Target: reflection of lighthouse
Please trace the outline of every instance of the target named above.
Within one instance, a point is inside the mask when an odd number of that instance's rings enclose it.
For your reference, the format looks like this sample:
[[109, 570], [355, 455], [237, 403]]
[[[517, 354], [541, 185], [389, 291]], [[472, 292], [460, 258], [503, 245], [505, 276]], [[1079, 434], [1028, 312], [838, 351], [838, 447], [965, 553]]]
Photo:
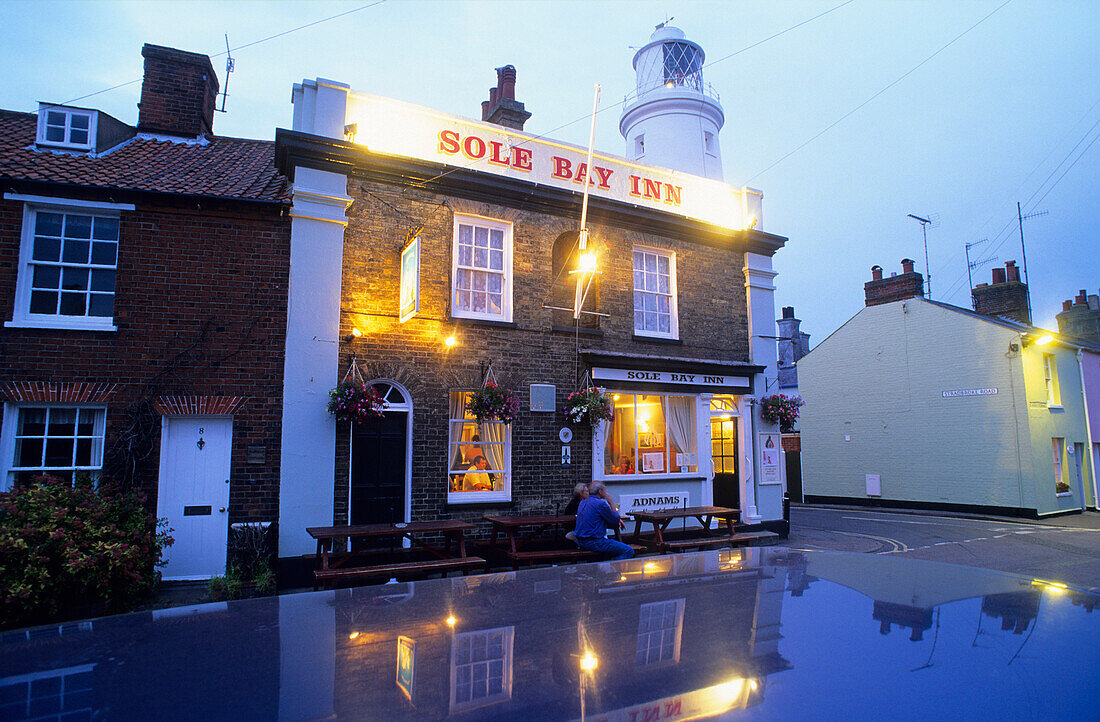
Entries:
[[635, 54], [633, 63], [636, 74], [636, 91], [626, 98], [620, 121], [620, 132], [626, 141], [628, 158], [648, 164], [670, 168], [719, 180], [723, 177], [718, 135], [724, 123], [724, 113], [716, 93], [701, 80], [705, 54], [699, 45], [687, 39], [680, 29], [661, 23], [650, 37], [650, 41]]

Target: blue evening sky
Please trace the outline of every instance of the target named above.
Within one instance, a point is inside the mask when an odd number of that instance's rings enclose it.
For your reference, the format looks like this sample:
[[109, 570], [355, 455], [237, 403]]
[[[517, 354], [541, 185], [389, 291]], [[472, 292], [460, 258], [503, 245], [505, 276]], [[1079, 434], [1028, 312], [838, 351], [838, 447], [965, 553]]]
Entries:
[[[990, 281], [990, 266], [1021, 258], [1015, 207], [1050, 213], [1024, 222], [1035, 322], [1053, 329], [1061, 303], [1081, 290], [1100, 291], [1100, 143], [1100, 80], [1100, 3], [1083, 0], [975, 0], [914, 1], [858, 0], [728, 59], [721, 59], [844, 3], [749, 0], [722, 2], [442, 2], [389, 0], [385, 2], [34, 2], [0, 2], [0, 64], [6, 71], [0, 90], [0, 108], [33, 111], [39, 101], [64, 102], [141, 77], [140, 47], [146, 42], [210, 54], [225, 53], [225, 33], [235, 48], [345, 11], [370, 7], [235, 51], [236, 70], [229, 79], [228, 112], [214, 119], [217, 134], [272, 139], [275, 127], [290, 127], [290, 85], [305, 78], [324, 77], [349, 83], [353, 88], [476, 118], [499, 65], [517, 66], [517, 96], [533, 114], [526, 130], [586, 145], [593, 83], [604, 87], [596, 147], [622, 155], [618, 104], [633, 85], [632, 53], [667, 16], [708, 53], [704, 77], [720, 93], [727, 118], [721, 139], [726, 181], [764, 190], [764, 229], [791, 239], [776, 257], [777, 308], [791, 304], [816, 344], [861, 308], [872, 264], [900, 273], [900, 258], [911, 257], [925, 270], [920, 228], [907, 214], [939, 216], [928, 234], [932, 298], [969, 307], [964, 244], [988, 238], [971, 256], [996, 259], [974, 271], [975, 282]], [[74, 102], [135, 123], [139, 82]], [[777, 165], [777, 161], [909, 72], [914, 71]], [[989, 17], [924, 64], [914, 68], [991, 13]], [[224, 87], [224, 54], [213, 59]]]

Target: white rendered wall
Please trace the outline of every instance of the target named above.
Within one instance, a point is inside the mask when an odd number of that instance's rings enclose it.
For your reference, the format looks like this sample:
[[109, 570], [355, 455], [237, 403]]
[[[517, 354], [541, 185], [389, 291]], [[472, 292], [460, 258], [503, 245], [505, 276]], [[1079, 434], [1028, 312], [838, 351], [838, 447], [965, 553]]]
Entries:
[[[724, 118], [721, 108], [714, 100], [681, 87], [662, 88], [646, 93], [641, 101], [628, 107], [620, 123], [620, 130], [626, 142], [626, 154], [628, 158], [651, 165], [670, 168], [717, 180], [723, 180], [719, 135]], [[711, 153], [706, 152], [704, 133], [710, 133], [713, 139]], [[644, 137], [644, 153], [637, 153], [636, 139], [639, 135]]]
[[[865, 474], [881, 476], [881, 497], [887, 499], [1025, 508], [1036, 508], [1036, 486], [1023, 373], [1019, 358], [1009, 354], [1009, 344], [1020, 340], [1012, 330], [917, 299], [864, 308], [799, 361], [799, 387], [805, 403], [800, 417], [803, 490], [809, 495], [867, 498]], [[997, 394], [943, 398], [943, 391], [996, 388]]]
[[[305, 532], [306, 527], [333, 525], [335, 476], [335, 422], [326, 410], [329, 390], [339, 381], [339, 331], [343, 240], [351, 198], [347, 194], [347, 178], [341, 174], [296, 167], [294, 171], [288, 310], [281, 445], [279, 552], [281, 558], [315, 552], [315, 541]], [[294, 130], [343, 138], [347, 88], [323, 80], [294, 86]]]

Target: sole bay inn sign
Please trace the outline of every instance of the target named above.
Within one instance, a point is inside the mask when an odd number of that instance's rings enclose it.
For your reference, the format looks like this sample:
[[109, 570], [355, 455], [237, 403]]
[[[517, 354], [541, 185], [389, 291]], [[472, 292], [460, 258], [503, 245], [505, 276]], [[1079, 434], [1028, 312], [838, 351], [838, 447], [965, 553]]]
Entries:
[[696, 386], [710, 386], [725, 389], [748, 390], [752, 387], [750, 380], [740, 376], [709, 373], [689, 373], [658, 370], [641, 370], [595, 367], [590, 371], [594, 381], [619, 381], [674, 384]]

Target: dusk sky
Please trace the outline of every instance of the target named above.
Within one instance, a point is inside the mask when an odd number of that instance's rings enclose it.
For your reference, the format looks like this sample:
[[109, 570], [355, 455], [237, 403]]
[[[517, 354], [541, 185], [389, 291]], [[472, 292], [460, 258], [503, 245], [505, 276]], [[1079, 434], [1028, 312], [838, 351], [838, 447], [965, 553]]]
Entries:
[[[1021, 258], [1016, 202], [1028, 213], [1050, 211], [1023, 223], [1036, 324], [1056, 329], [1055, 313], [1081, 289], [1100, 291], [1100, 42], [1100, 3], [1091, 1], [987, 0], [896, 2], [878, 0], [679, 2], [247, 2], [0, 2], [0, 64], [8, 71], [0, 90], [0, 108], [33, 111], [42, 100], [100, 109], [132, 125], [141, 82], [82, 97], [142, 77], [141, 45], [148, 42], [211, 55], [224, 89], [226, 33], [237, 67], [228, 80], [227, 113], [215, 117], [216, 134], [273, 139], [275, 127], [290, 127], [292, 83], [319, 76], [348, 83], [352, 88], [478, 119], [498, 65], [514, 64], [518, 73], [516, 96], [533, 114], [526, 131], [585, 146], [594, 83], [603, 87], [596, 148], [621, 155], [625, 144], [617, 130], [622, 98], [633, 86], [632, 54], [667, 17], [708, 54], [703, 78], [719, 92], [727, 119], [721, 137], [726, 182], [764, 191], [763, 230], [790, 238], [776, 257], [776, 310], [792, 304], [814, 346], [863, 307], [863, 286], [874, 263], [896, 273], [904, 256], [925, 264], [920, 225], [906, 214], [939, 218], [928, 231], [932, 298], [969, 308], [965, 243], [990, 240], [971, 249], [972, 260], [994, 259], [973, 271], [975, 282], [989, 282], [992, 267]], [[342, 12], [342, 17], [298, 28]]]

